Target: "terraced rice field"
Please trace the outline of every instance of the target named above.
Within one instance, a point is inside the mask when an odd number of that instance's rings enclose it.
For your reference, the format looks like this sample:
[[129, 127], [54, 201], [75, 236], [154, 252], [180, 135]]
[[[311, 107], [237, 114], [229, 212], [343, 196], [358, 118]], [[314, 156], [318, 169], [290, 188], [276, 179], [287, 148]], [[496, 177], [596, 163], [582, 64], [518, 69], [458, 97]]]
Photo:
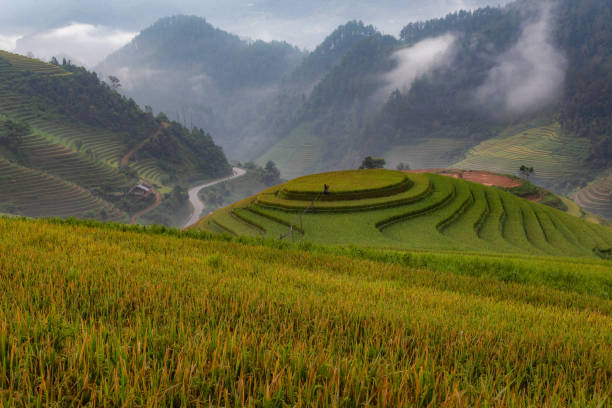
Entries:
[[288, 136], [277, 143], [256, 161], [263, 166], [269, 159], [275, 162], [283, 177], [288, 178], [293, 178], [311, 172], [319, 163], [320, 158], [323, 153], [324, 143], [312, 130], [312, 126], [308, 125], [303, 125], [293, 131]]
[[153, 185], [159, 186], [163, 186], [162, 179], [163, 173], [159, 168], [157, 164], [157, 160], [153, 159], [143, 159], [145, 160], [140, 160], [134, 163], [130, 163], [130, 167], [137, 171], [140, 177]]
[[93, 160], [64, 146], [53, 142], [36, 132], [33, 132], [23, 138], [20, 148], [20, 152], [27, 157], [30, 167], [37, 169], [74, 183], [85, 188], [90, 188], [102, 186], [116, 190], [123, 190], [130, 187], [130, 181], [116, 169]]
[[40, 60], [0, 50], [0, 59], [4, 59], [6, 61], [12, 66], [20, 70], [35, 72], [35, 73], [57, 77], [60, 76], [67, 76], [71, 74], [60, 67], [46, 63]]
[[535, 167], [535, 172], [531, 178], [536, 184], [549, 185], [553, 181], [573, 176], [579, 165], [588, 153], [589, 141], [585, 139], [563, 136], [557, 123], [551, 125], [517, 131], [509, 131], [500, 136], [481, 143], [468, 151], [465, 159], [452, 165], [452, 167], [467, 170], [484, 170], [507, 174], [516, 174], [521, 165]]
[[0, 158], [0, 206], [7, 207], [13, 207], [19, 214], [32, 217], [51, 216], [60, 217], [100, 215], [103, 211], [107, 220], [124, 221], [127, 216], [106, 202], [94, 196], [88, 191], [74, 184], [42, 172], [17, 165]]
[[[380, 247], [525, 254], [567, 256], [594, 256], [594, 249], [608, 249], [612, 247], [612, 229], [589, 223], [552, 208], [524, 200], [499, 189], [441, 175], [404, 173], [385, 170], [378, 171], [380, 175], [388, 174], [387, 184], [366, 182], [349, 193], [354, 197], [341, 196], [349, 191], [344, 191], [337, 196], [321, 194], [323, 184], [330, 181], [330, 193], [334, 192], [332, 180], [346, 176], [350, 183], [358, 185], [359, 174], [367, 175], [370, 170], [320, 174], [303, 178], [270, 189], [210, 215], [202, 220], [196, 227], [216, 232], [222, 231], [238, 236], [263, 236], [336, 245], [359, 245]], [[313, 190], [319, 180], [320, 191]], [[397, 182], [403, 176], [405, 181]]]
[[610, 176], [604, 177], [589, 184], [589, 185], [575, 193], [572, 198], [583, 208], [588, 211], [594, 213], [599, 214], [609, 219], [612, 219], [612, 175]]
[[420, 139], [414, 140], [408, 145], [395, 147], [382, 155], [390, 168], [394, 168], [401, 162], [409, 164], [411, 168], [416, 169], [443, 168], [447, 168], [452, 163], [456, 161], [457, 152], [463, 151], [467, 147], [464, 141], [454, 139], [438, 138], [433, 138], [429, 139]]
[[55, 121], [47, 118], [41, 113], [29, 106], [25, 97], [17, 95], [6, 89], [1, 89], [0, 94], [0, 114], [15, 120], [26, 123], [43, 133], [49, 138], [74, 150], [80, 150], [89, 154], [94, 159], [105, 163], [114, 167], [118, 167], [121, 156], [129, 148], [121, 141], [121, 136], [116, 133], [76, 123], [68, 123]]

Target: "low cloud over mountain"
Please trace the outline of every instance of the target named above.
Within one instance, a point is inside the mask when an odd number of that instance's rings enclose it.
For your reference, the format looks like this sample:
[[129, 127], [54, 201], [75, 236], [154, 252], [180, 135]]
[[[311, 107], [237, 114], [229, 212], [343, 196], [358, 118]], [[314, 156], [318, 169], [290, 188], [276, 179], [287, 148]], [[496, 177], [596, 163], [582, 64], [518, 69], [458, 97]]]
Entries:
[[538, 19], [525, 25], [518, 41], [512, 48], [498, 58], [496, 66], [489, 72], [486, 82], [478, 88], [475, 95], [478, 102], [490, 109], [507, 114], [520, 114], [541, 108], [554, 101], [560, 94], [563, 88], [567, 62], [564, 53], [556, 48], [552, 41], [553, 17], [553, 9], [550, 3], [540, 7]]

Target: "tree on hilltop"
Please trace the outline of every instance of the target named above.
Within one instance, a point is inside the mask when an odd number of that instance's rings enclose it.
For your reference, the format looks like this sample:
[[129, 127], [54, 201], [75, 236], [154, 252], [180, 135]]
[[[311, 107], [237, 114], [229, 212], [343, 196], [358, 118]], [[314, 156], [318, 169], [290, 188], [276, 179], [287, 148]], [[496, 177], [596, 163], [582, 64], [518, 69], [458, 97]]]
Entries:
[[360, 165], [359, 169], [377, 169], [384, 168], [386, 161], [382, 158], [374, 158], [371, 156], [367, 156], [362, 162], [361, 167]]
[[534, 169], [533, 167], [528, 167], [524, 165], [520, 165], [522, 166], [519, 169], [519, 171], [523, 177], [528, 178], [533, 174], [535, 170]]

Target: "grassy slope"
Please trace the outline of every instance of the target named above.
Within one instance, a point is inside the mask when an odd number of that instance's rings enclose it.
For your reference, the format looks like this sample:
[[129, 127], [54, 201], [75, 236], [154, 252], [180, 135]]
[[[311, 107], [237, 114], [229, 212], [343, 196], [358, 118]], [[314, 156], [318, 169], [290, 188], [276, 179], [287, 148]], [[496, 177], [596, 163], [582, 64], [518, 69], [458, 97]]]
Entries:
[[0, 219], [0, 254], [0, 274], [4, 286], [0, 302], [0, 396], [3, 405], [104, 404], [108, 405], [319, 406], [440, 406], [606, 406], [612, 392], [612, 293], [611, 262], [423, 253], [387, 253], [357, 250], [335, 255], [329, 248], [300, 250], [212, 239], [200, 239], [164, 234], [144, 234], [131, 227], [92, 227], [36, 221]]
[[499, 136], [483, 142], [468, 151], [464, 160], [454, 164], [452, 167], [469, 170], [483, 170], [514, 175], [522, 164], [536, 168], [532, 178], [536, 184], [548, 186], [565, 178], [574, 178], [576, 172], [581, 172], [580, 164], [587, 154], [589, 146], [588, 140], [562, 135], [558, 124], [549, 124], [551, 125], [531, 128], [511, 128]]
[[257, 163], [263, 166], [269, 160], [274, 161], [281, 172], [282, 177], [289, 179], [313, 172], [314, 170], [322, 167], [321, 158], [324, 152], [325, 146], [325, 141], [315, 134], [312, 129], [312, 125], [307, 124], [303, 124], [292, 131], [289, 135], [278, 142], [257, 160]]
[[462, 151], [471, 146], [468, 142], [461, 140], [441, 138], [432, 138], [428, 139], [422, 139], [412, 140], [410, 144], [397, 146], [390, 149], [382, 155], [386, 160], [389, 168], [394, 168], [400, 163], [408, 163], [412, 169], [447, 168], [456, 160], [457, 153]]
[[[314, 211], [328, 211], [329, 206], [339, 206], [335, 212], [309, 212], [302, 215], [298, 212], [286, 211], [276, 207], [303, 203], [302, 201], [277, 199], [271, 192], [283, 188], [279, 187], [266, 190], [262, 194], [212, 214], [200, 222], [199, 227], [211, 230], [229, 232], [235, 235], [255, 236], [262, 235], [277, 238], [289, 232], [289, 225], [295, 225], [298, 232], [288, 239], [331, 245], [357, 245], [374, 247], [428, 249], [545, 255], [593, 256], [593, 248], [607, 249], [612, 246], [612, 229], [591, 224], [544, 205], [530, 202], [498, 189], [439, 175], [413, 175], [409, 176], [428, 179], [432, 187], [426, 195], [420, 195], [409, 203], [357, 212], [348, 210], [347, 203], [360, 203], [364, 200], [321, 202]], [[418, 182], [406, 192], [370, 200], [394, 202], [395, 198], [408, 195], [422, 183]], [[276, 204], [274, 208], [266, 207], [270, 203]]]

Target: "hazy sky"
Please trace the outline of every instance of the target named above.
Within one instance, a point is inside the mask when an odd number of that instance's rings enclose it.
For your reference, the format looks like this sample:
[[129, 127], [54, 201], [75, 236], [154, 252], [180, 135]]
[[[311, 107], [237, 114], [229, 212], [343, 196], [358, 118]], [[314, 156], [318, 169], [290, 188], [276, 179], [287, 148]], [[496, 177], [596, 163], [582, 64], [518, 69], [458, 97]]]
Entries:
[[147, 27], [159, 18], [176, 14], [192, 14], [204, 17], [215, 26], [244, 37], [267, 40], [284, 40], [301, 48], [312, 49], [326, 37], [337, 26], [353, 19], [359, 19], [374, 25], [384, 33], [397, 35], [403, 26], [411, 21], [439, 17], [459, 9], [470, 9], [486, 5], [508, 4], [508, 0], [269, 0], [25, 0], [0, 0], [0, 48], [25, 53], [29, 51], [42, 58], [48, 58], [53, 55], [68, 55], [76, 61], [93, 66], [111, 52], [125, 44], [142, 29]]

